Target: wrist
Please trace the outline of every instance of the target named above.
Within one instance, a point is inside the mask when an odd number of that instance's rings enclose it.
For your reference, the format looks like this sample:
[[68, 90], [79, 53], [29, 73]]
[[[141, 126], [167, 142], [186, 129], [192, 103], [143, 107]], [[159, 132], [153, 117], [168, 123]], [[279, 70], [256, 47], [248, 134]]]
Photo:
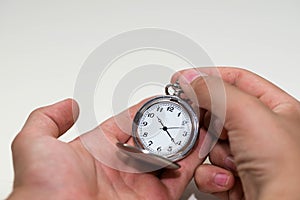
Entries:
[[7, 200], [11, 200], [28, 199], [35, 200], [39, 199], [43, 199], [45, 200], [50, 199], [54, 199], [54, 197], [52, 193], [50, 196], [49, 192], [45, 193], [40, 190], [33, 190], [30, 188], [14, 188], [14, 189], [7, 199]]
[[42, 188], [38, 188], [22, 187], [17, 187], [19, 188], [14, 188], [12, 192], [7, 199], [8, 200], [13, 200], [26, 199], [37, 200], [44, 199], [42, 200], [64, 199], [70, 199], [71, 195], [68, 197], [66, 196], [67, 194], [63, 192], [57, 192], [59, 191], [53, 192], [55, 191], [46, 190]]
[[262, 191], [261, 190], [260, 194], [257, 199], [260, 200], [279, 200], [283, 199], [296, 200], [300, 199], [300, 195], [298, 185], [299, 187], [299, 183], [295, 184], [293, 184], [289, 181], [291, 180], [285, 180], [287, 181], [275, 182], [271, 184]]
[[250, 175], [255, 176], [252, 174], [247, 174], [247, 176], [241, 176], [241, 178], [243, 185], [244, 192], [246, 199], [265, 200], [274, 200], [289, 199], [293, 200], [300, 199], [299, 185], [300, 183], [300, 172], [289, 173], [293, 170], [282, 170], [282, 173], [276, 172], [278, 173], [272, 173], [272, 176], [259, 176], [262, 178], [260, 179], [253, 180]]

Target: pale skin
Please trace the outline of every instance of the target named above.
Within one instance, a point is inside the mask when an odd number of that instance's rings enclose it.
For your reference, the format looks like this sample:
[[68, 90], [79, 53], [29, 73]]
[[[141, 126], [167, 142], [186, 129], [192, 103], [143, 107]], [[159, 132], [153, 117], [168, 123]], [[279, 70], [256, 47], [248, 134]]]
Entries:
[[[154, 173], [129, 173], [118, 171], [103, 164], [95, 159], [83, 146], [79, 138], [69, 143], [62, 142], [56, 139], [72, 126], [74, 122], [73, 115], [78, 118], [78, 105], [73, 100], [69, 99], [53, 105], [37, 109], [31, 113], [23, 128], [13, 142], [12, 147], [15, 174], [14, 187], [13, 192], [8, 199], [154, 199], [179, 199], [193, 175], [195, 168], [203, 161], [198, 159], [196, 150], [185, 159], [179, 162], [181, 168], [175, 171], [171, 170], [166, 170], [160, 173], [159, 177]], [[106, 136], [113, 142], [118, 141], [123, 142], [130, 141], [130, 137], [119, 129], [112, 118], [100, 125]], [[137, 110], [142, 104], [142, 102], [137, 105], [129, 109], [132, 118]]]
[[[214, 86], [223, 81], [226, 93], [226, 115], [224, 127], [219, 141], [210, 154], [210, 161], [215, 165], [200, 165], [195, 172], [195, 179], [199, 189], [202, 191], [214, 194], [222, 199], [300, 199], [299, 187], [300, 183], [300, 175], [299, 171], [300, 161], [300, 102], [268, 81], [248, 71], [234, 68], [218, 68], [222, 78], [212, 76], [213, 68], [199, 68], [201, 72], [208, 74], [208, 76], [199, 77], [199, 73], [192, 69], [179, 72], [184, 78], [179, 78], [182, 85], [187, 84], [191, 85], [196, 94], [196, 98], [201, 108], [211, 111], [210, 96], [215, 91], [208, 91], [207, 85]], [[213, 182], [216, 172], [224, 168], [236, 175], [234, 185], [231, 181], [232, 176], [228, 176], [228, 180], [224, 187], [230, 185], [230, 189], [220, 190], [220, 185], [217, 185]], [[218, 108], [222, 103], [217, 100], [215, 104], [217, 112], [212, 113], [218, 117]], [[173, 81], [178, 78], [178, 74], [173, 77]]]
[[[133, 174], [118, 171], [106, 166], [94, 159], [83, 146], [78, 138], [67, 144], [56, 139], [69, 129], [73, 124], [79, 113], [77, 104], [70, 99], [56, 104], [38, 109], [31, 114], [23, 128], [15, 139], [12, 145], [15, 175], [14, 190], [8, 199], [154, 199], [179, 199], [193, 175], [200, 190], [205, 192], [212, 193], [223, 199], [240, 199], [244, 197], [248, 199], [273, 199], [285, 197], [291, 199], [299, 199], [297, 191], [299, 185], [300, 175], [298, 168], [300, 153], [300, 124], [300, 106], [298, 101], [269, 82], [254, 74], [244, 70], [231, 68], [220, 68], [222, 79], [211, 76], [205, 77], [199, 77], [191, 71], [180, 72], [186, 77], [185, 81], [195, 89], [201, 108], [210, 111], [210, 102], [206, 84], [213, 84], [219, 81], [224, 81], [226, 90], [227, 112], [224, 129], [219, 142], [210, 154], [210, 160], [215, 165], [199, 165], [204, 161], [198, 157], [198, 150], [201, 143], [201, 138], [194, 150], [189, 156], [178, 163], [183, 167], [176, 171], [162, 171], [158, 177], [156, 173]], [[125, 142], [131, 139], [121, 131], [111, 118], [110, 119], [100, 125], [105, 131], [105, 135], [113, 141]], [[142, 103], [128, 109], [133, 116]], [[224, 176], [216, 180], [216, 174], [226, 175], [227, 179], [224, 183]], [[210, 69], [200, 69], [210, 75]], [[200, 135], [205, 135], [205, 129], [201, 129]], [[225, 161], [229, 154], [232, 162]], [[247, 104], [247, 109], [242, 105], [241, 101]], [[256, 124], [264, 124], [262, 128]], [[257, 112], [255, 117], [253, 111]]]

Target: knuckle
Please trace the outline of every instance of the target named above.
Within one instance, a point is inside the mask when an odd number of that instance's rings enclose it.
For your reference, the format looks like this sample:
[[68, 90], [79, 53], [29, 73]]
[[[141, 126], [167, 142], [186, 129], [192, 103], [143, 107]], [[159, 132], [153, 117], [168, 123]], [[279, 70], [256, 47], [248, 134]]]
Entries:
[[224, 67], [226, 68], [221, 68], [222, 72], [222, 78], [228, 82], [228, 83], [233, 85], [237, 85], [239, 80], [244, 76], [254, 75], [254, 73], [246, 69], [241, 68], [237, 67]]
[[207, 89], [207, 87], [206, 83], [208, 79], [209, 78], [200, 77], [202, 78], [198, 78], [194, 80], [191, 84], [193, 88], [198, 89]]
[[11, 144], [11, 151], [14, 152], [17, 150], [20, 145], [20, 143], [22, 140], [21, 133], [18, 133], [14, 139], [13, 140]]
[[198, 189], [202, 192], [210, 192], [209, 188], [211, 188], [208, 186], [212, 185], [211, 180], [209, 176], [206, 172], [205, 170], [206, 166], [206, 164], [204, 164], [196, 169], [194, 178], [195, 182], [196, 185]]
[[42, 107], [43, 108], [38, 108], [34, 110], [30, 113], [28, 118], [36, 117], [42, 115], [44, 108]]
[[[12, 141], [11, 144], [11, 151], [14, 152], [20, 148], [24, 143], [24, 139], [26, 139], [26, 135], [27, 135], [25, 130], [24, 129], [26, 126], [26, 124], [25, 124], [21, 131], [18, 133]], [[37, 118], [41, 116], [43, 111], [43, 108], [38, 108], [34, 110], [29, 114], [27, 121], [28, 121], [33, 118]]]

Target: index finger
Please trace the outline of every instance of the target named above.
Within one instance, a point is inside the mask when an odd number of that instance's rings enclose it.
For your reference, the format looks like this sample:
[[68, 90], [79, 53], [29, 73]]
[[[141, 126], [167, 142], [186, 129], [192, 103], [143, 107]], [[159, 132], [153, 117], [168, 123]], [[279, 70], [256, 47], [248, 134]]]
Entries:
[[[138, 163], [136, 158], [140, 155], [133, 152], [127, 152], [130, 154], [124, 154], [116, 145], [118, 142], [123, 143], [128, 143], [132, 138], [131, 130], [134, 117], [140, 107], [147, 101], [147, 98], [136, 105], [131, 107], [128, 109], [115, 116], [110, 118], [94, 129], [84, 134], [79, 137], [81, 143], [84, 147], [95, 159], [104, 164], [114, 169], [125, 172], [134, 173], [140, 173], [149, 172], [154, 170], [155, 166], [150, 165], [148, 166], [143, 163], [142, 162]], [[129, 158], [132, 156], [132, 159]]]
[[175, 199], [183, 193], [186, 187], [190, 182], [193, 176], [196, 169], [200, 164], [204, 162], [205, 158], [206, 157], [200, 158], [199, 155], [198, 155], [202, 145], [203, 139], [207, 133], [204, 129], [200, 129], [198, 141], [196, 143], [193, 150], [187, 157], [182, 160], [178, 162], [181, 166], [181, 168], [177, 170], [168, 170], [164, 171], [160, 178], [161, 178], [161, 180], [166, 186], [170, 192], [170, 195]]
[[260, 76], [249, 71], [244, 69], [239, 68], [225, 67], [207, 67], [203, 68], [199, 68], [189, 69], [181, 71], [173, 76], [172, 81], [176, 80], [182, 75], [188, 79], [191, 83], [193, 79], [204, 73], [210, 76], [217, 76], [221, 78], [226, 82], [238, 88], [248, 94], [257, 98], [272, 110], [275, 111], [277, 110], [278, 106], [287, 102], [295, 101], [295, 99], [275, 85]]

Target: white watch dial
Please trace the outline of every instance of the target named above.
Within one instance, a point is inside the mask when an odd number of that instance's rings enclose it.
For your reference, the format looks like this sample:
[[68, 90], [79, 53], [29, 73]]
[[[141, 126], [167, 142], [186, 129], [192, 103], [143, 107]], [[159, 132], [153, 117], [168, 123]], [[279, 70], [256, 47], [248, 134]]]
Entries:
[[191, 149], [196, 138], [194, 117], [191, 113], [191, 109], [186, 109], [184, 105], [177, 101], [163, 100], [165, 99], [151, 103], [141, 111], [136, 122], [135, 138], [137, 142], [140, 147], [147, 150], [152, 153], [168, 158], [175, 160], [181, 157]]

